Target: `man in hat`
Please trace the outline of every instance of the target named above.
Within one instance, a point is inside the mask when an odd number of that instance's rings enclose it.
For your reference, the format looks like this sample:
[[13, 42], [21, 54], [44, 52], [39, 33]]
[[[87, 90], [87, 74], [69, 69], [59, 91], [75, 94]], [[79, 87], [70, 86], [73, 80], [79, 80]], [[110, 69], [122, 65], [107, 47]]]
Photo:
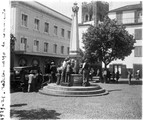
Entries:
[[50, 68], [51, 74], [51, 78], [50, 82], [55, 83], [56, 83], [56, 78], [57, 68], [55, 64], [53, 63], [55, 62], [51, 62], [51, 67]]

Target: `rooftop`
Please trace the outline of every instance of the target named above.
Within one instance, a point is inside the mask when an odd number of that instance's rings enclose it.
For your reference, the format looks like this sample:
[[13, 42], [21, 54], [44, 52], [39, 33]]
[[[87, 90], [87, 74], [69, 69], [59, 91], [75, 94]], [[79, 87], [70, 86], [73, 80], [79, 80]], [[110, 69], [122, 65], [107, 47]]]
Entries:
[[142, 10], [142, 4], [140, 3], [141, 4], [128, 5], [115, 9], [109, 11], [109, 13], [112, 12], [127, 11], [132, 10]]

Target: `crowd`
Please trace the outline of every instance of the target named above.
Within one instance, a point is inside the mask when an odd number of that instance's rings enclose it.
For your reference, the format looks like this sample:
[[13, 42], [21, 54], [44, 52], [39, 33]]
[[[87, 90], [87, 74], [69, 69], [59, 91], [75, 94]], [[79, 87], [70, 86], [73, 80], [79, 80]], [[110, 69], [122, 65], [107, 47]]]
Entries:
[[[30, 92], [31, 91], [38, 91], [42, 86], [42, 84], [45, 78], [46, 79], [48, 80], [48, 83], [57, 83], [55, 84], [60, 85], [63, 83], [67, 83], [67, 86], [72, 86], [71, 75], [71, 74], [76, 73], [77, 75], [77, 73], [82, 75], [83, 83], [82, 85], [84, 86], [88, 86], [90, 85], [89, 80], [93, 81], [92, 80], [93, 76], [98, 76], [100, 81], [100, 82], [105, 83], [109, 83], [111, 80], [112, 77], [112, 80], [118, 83], [118, 81], [120, 77], [119, 71], [116, 72], [116, 74], [113, 70], [112, 74], [109, 69], [106, 68], [102, 70], [98, 69], [95, 71], [93, 67], [88, 63], [87, 59], [83, 60], [85, 61], [79, 65], [79, 69], [76, 64], [77, 61], [73, 59], [66, 58], [63, 62], [61, 66], [57, 67], [54, 62], [51, 62], [47, 69], [47, 77], [44, 78], [40, 70], [31, 70], [30, 73], [25, 76], [24, 84], [26, 91]], [[131, 84], [131, 81], [132, 75], [131, 71], [128, 71], [129, 84]], [[136, 79], [139, 80], [139, 69], [136, 73]]]

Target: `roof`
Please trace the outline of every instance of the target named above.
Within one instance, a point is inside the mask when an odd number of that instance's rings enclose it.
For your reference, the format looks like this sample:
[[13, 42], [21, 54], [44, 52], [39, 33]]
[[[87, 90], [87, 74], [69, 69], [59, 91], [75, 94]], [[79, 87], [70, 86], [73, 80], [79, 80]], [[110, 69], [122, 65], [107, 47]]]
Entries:
[[14, 3], [19, 3], [27, 5], [36, 9], [40, 11], [55, 17], [65, 21], [69, 23], [71, 23], [72, 19], [54, 10], [36, 1], [12, 1], [12, 5]]
[[115, 9], [109, 11], [109, 13], [112, 12], [127, 11], [132, 10], [142, 10], [142, 4], [136, 4], [132, 5], [128, 5]]

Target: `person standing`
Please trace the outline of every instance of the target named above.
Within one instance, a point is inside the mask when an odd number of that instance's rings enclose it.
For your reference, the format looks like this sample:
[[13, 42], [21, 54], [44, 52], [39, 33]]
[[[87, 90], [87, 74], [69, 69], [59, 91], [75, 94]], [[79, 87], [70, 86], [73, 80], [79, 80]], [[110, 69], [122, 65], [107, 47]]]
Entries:
[[137, 70], [136, 73], [136, 80], [139, 80], [140, 76], [140, 70]]
[[132, 72], [130, 71], [128, 71], [128, 80], [129, 78], [128, 82], [129, 86], [131, 84]]
[[71, 77], [72, 69], [70, 61], [67, 62], [66, 73], [66, 82], [68, 82], [68, 86], [71, 86]]
[[119, 76], [119, 71], [117, 71], [116, 74], [116, 81], [118, 84]]
[[114, 82], [115, 79], [115, 73], [113, 69], [112, 76]]
[[34, 75], [31, 70], [30, 73], [28, 76], [28, 92], [30, 92], [32, 88], [32, 86]]
[[65, 58], [64, 62], [63, 60], [62, 69], [61, 78], [61, 82], [65, 82], [65, 76], [66, 72], [67, 62], [69, 59], [70, 58]]
[[105, 68], [103, 72], [103, 79], [104, 83], [107, 83], [107, 69]]
[[93, 75], [94, 73], [94, 69], [91, 67], [89, 74], [89, 77], [92, 82]]
[[109, 83], [111, 79], [111, 74], [109, 69], [107, 69], [107, 82]]
[[87, 59], [86, 59], [83, 64], [82, 69], [83, 73], [82, 71], [83, 75], [83, 86], [89, 86], [90, 85], [89, 80], [89, 64], [87, 63]]
[[57, 70], [56, 66], [53, 61], [52, 63], [51, 61], [51, 67], [50, 68], [51, 74], [51, 78], [50, 82], [55, 83], [56, 83], [57, 79], [56, 81], [56, 76]]

